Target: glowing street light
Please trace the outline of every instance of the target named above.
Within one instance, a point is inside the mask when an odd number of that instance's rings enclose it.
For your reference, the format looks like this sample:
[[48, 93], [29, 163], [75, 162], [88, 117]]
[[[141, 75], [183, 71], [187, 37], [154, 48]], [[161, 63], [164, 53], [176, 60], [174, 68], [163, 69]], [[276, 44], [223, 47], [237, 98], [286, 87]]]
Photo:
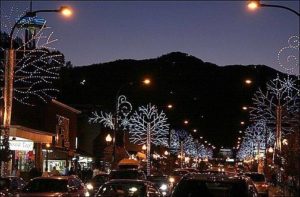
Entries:
[[196, 133], [197, 131], [197, 129], [193, 129], [193, 132]]
[[248, 108], [247, 106], [243, 106], [242, 109], [246, 111]]
[[269, 153], [273, 153], [274, 151], [275, 150], [271, 147], [269, 147], [268, 151]]
[[108, 134], [105, 139], [107, 143], [108, 143], [112, 142], [112, 138], [110, 134]]
[[292, 9], [288, 7], [279, 5], [268, 4], [264, 4], [260, 3], [260, 0], [250, 0], [249, 2], [248, 0], [248, 5], [247, 5], [250, 10], [255, 10], [261, 7], [269, 7], [280, 8], [285, 9], [292, 12], [298, 16], [299, 18], [300, 14], [300, 13], [295, 10]]
[[245, 83], [248, 85], [252, 84], [252, 80], [251, 79], [247, 79], [246, 78]]
[[142, 146], [142, 150], [144, 151], [148, 149], [147, 148], [145, 144]]
[[46, 166], [45, 171], [48, 171], [49, 167], [48, 169], [48, 165], [49, 161], [48, 163], [49, 158], [48, 160], [49, 157], [48, 157], [50, 146], [51, 148], [51, 144], [49, 143], [48, 143], [45, 145], [46, 149]]
[[184, 120], [184, 124], [186, 125], [190, 122], [188, 120]]
[[167, 107], [168, 109], [172, 109], [173, 107], [173, 105], [172, 104], [168, 104]]
[[149, 78], [145, 78], [143, 81], [144, 84], [146, 85], [150, 85], [151, 84], [151, 80]]
[[72, 10], [68, 7], [66, 6], [62, 6], [60, 9], [60, 13], [65, 16], [68, 17], [69, 17], [73, 14]]

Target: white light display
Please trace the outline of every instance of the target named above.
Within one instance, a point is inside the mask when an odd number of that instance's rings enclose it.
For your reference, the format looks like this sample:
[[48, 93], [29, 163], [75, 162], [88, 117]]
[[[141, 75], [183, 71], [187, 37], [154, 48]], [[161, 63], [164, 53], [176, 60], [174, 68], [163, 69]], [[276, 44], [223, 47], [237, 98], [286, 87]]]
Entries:
[[[291, 36], [288, 40], [288, 46], [282, 48], [278, 53], [278, 57], [277, 57], [279, 65], [288, 73], [291, 74], [299, 74], [299, 36]], [[298, 72], [297, 70], [298, 68]]]
[[[117, 103], [115, 115], [111, 113], [105, 113], [101, 111], [100, 114], [97, 112], [92, 112], [92, 117], [89, 117], [89, 123], [100, 123], [104, 125], [104, 127], [109, 128], [113, 130], [121, 128], [121, 130], [125, 130], [128, 128], [129, 122], [129, 115], [132, 109], [132, 107], [131, 103], [127, 101], [126, 96], [122, 95], [121, 95], [117, 98]], [[117, 119], [114, 118], [117, 117]]]
[[169, 124], [167, 123], [167, 119], [166, 115], [162, 110], [159, 114], [157, 107], [154, 105], [149, 104], [146, 106], [141, 106], [138, 110], [134, 112], [129, 121], [129, 132], [130, 136], [129, 138], [131, 142], [137, 144], [142, 145], [146, 144], [147, 150], [147, 175], [150, 175], [150, 162], [151, 144], [157, 145], [168, 146]]
[[[48, 33], [49, 27], [46, 27], [46, 21], [41, 28], [28, 40], [20, 45], [16, 50], [17, 58], [14, 73], [14, 99], [24, 104], [34, 106], [36, 100], [41, 100], [46, 102], [50, 99], [55, 98], [55, 96], [60, 90], [53, 88], [53, 84], [55, 80], [59, 79], [59, 71], [64, 63], [64, 59], [63, 55], [56, 51], [51, 51], [55, 49], [51, 45], [58, 40], [52, 38], [53, 32]], [[26, 49], [26, 47], [29, 43], [34, 41], [36, 44], [35, 48], [30, 49]], [[1, 62], [1, 73], [4, 73], [4, 62]], [[2, 47], [1, 50], [3, 52], [6, 50]], [[25, 29], [20, 27], [19, 29]]]
[[274, 132], [276, 132], [275, 136], [277, 149], [280, 150], [281, 148], [281, 137], [293, 131], [293, 126], [294, 122], [300, 121], [295, 119], [297, 114], [299, 113], [299, 89], [297, 86], [297, 78], [288, 76], [288, 77], [282, 79], [278, 76], [272, 80], [267, 83], [267, 91], [263, 92], [260, 88], [255, 94], [253, 100], [254, 107], [251, 107], [250, 117], [253, 121], [257, 122], [262, 120], [266, 122], [267, 126]]

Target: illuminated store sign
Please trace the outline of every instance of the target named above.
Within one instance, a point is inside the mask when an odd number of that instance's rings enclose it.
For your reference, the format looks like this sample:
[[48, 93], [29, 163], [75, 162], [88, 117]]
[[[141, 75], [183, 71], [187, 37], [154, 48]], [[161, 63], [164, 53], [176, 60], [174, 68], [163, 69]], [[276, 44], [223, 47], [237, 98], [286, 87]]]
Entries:
[[13, 140], [12, 140], [9, 140], [9, 146], [10, 150], [28, 151], [32, 151], [33, 149], [34, 143], [30, 141]]

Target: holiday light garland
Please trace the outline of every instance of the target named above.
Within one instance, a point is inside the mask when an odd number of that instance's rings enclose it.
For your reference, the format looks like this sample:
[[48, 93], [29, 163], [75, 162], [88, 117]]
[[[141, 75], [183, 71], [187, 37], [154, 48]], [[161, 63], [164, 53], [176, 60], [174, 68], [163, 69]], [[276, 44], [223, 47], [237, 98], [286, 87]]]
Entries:
[[[16, 62], [14, 77], [14, 99], [22, 103], [27, 105], [34, 106], [36, 100], [41, 100], [46, 103], [50, 99], [55, 98], [55, 95], [60, 91], [52, 86], [54, 82], [59, 79], [59, 69], [63, 66], [64, 62], [64, 58], [62, 54], [56, 51], [50, 51], [55, 49], [51, 45], [58, 40], [52, 38], [53, 34], [52, 31], [49, 35], [45, 35], [45, 31], [50, 28], [46, 26], [46, 21], [33, 37], [26, 42], [23, 42], [16, 50], [17, 54], [23, 54], [18, 58]], [[23, 51], [26, 45], [32, 41], [36, 41], [36, 48], [28, 50]], [[1, 62], [1, 73], [4, 73], [4, 62]], [[26, 29], [21, 27], [18, 29]], [[4, 51], [3, 47], [1, 51]], [[33, 17], [31, 20], [35, 19]], [[0, 79], [3, 81], [3, 78]], [[3, 95], [0, 97], [3, 98]]]

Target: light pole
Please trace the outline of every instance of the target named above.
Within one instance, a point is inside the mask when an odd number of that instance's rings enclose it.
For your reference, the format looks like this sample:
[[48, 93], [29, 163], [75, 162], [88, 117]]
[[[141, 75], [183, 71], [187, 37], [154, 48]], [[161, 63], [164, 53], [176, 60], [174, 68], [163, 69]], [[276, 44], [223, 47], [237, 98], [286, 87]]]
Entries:
[[253, 1], [249, 1], [248, 6], [249, 9], [254, 10], [260, 7], [269, 7], [278, 8], [285, 9], [295, 14], [299, 17], [300, 15], [300, 13], [295, 10], [292, 9], [288, 7], [279, 5], [268, 4], [264, 4], [260, 3], [260, 0], [251, 0]]
[[[116, 162], [116, 136], [119, 129], [120, 120], [121, 122], [124, 115], [126, 118], [132, 109], [132, 107], [131, 103], [127, 101], [126, 96], [122, 95], [120, 95], [121, 90], [126, 86], [135, 84], [132, 82], [124, 84], [118, 89], [116, 96], [116, 107], [114, 120], [113, 135], [112, 142], [113, 140], [113, 150], [112, 161], [113, 163]], [[142, 84], [148, 86], [151, 84], [151, 80], [149, 78], [145, 78], [144, 80], [143, 78]], [[125, 144], [125, 134], [123, 131], [123, 147]]]
[[48, 143], [44, 146], [46, 146], [46, 166], [45, 171], [47, 171], [48, 173], [49, 168], [48, 164], [48, 160], [49, 156], [48, 158], [49, 148], [52, 146]]
[[[14, 31], [19, 23], [24, 19], [27, 17], [35, 17], [37, 13], [46, 12], [53, 12], [60, 13], [66, 16], [70, 16], [72, 14], [71, 10], [66, 7], [67, 6], [63, 6], [58, 9], [54, 10], [43, 10], [31, 11], [27, 12], [17, 20], [17, 21], [12, 28], [9, 35], [9, 48], [5, 53], [5, 59], [4, 80], [4, 84], [3, 93], [4, 101], [3, 122], [3, 126], [4, 134], [3, 141], [5, 152], [8, 152], [9, 148], [8, 140], [9, 138], [9, 132], [11, 124], [11, 117], [13, 97], [13, 92], [14, 72], [14, 68], [16, 64], [16, 52], [14, 48], [13, 47], [13, 37]], [[3, 169], [4, 176], [8, 176], [8, 162], [4, 162]]]

